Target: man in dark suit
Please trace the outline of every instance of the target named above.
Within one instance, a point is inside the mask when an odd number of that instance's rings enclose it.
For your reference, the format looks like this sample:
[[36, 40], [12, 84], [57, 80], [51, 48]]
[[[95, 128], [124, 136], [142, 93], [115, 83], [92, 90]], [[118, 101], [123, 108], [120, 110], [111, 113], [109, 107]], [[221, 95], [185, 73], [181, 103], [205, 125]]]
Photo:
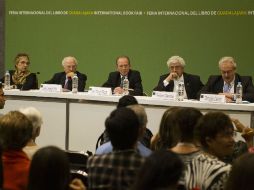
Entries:
[[77, 74], [78, 78], [78, 91], [83, 92], [85, 88], [87, 77], [86, 75], [81, 73], [76, 70], [77, 69], [77, 65], [78, 63], [75, 57], [68, 56], [63, 59], [62, 63], [64, 70], [64, 72], [56, 73], [50, 80], [45, 82], [47, 84], [58, 84], [62, 85], [63, 89], [66, 89], [66, 91], [71, 91], [72, 89], [72, 77], [75, 75], [73, 74]]
[[131, 95], [142, 96], [143, 94], [143, 90], [141, 77], [139, 71], [131, 70], [130, 60], [129, 57], [125, 56], [119, 56], [118, 58], [117, 56], [116, 63], [117, 71], [109, 73], [108, 80], [101, 86], [106, 87], [111, 87], [114, 94], [123, 94], [124, 91], [121, 84], [124, 78], [127, 77], [129, 81], [129, 94]]
[[204, 93], [202, 94], [208, 93], [221, 94], [225, 95], [226, 99], [226, 102], [233, 102], [235, 99], [236, 85], [237, 87], [238, 82], [241, 82], [243, 90], [243, 100], [249, 101], [250, 102], [254, 102], [254, 87], [252, 81], [252, 77], [248, 76], [240, 76], [240, 75], [236, 73], [236, 64], [233, 58], [234, 57], [222, 57], [219, 62], [219, 67], [221, 74], [222, 75], [211, 75], [208, 80], [206, 84], [202, 89], [200, 93]]
[[168, 67], [170, 71], [170, 73], [160, 76], [160, 78], [158, 84], [154, 89], [154, 91], [160, 91], [177, 92], [177, 85], [178, 85], [180, 81], [184, 82], [185, 87], [184, 98], [193, 99], [197, 99], [197, 94], [203, 86], [203, 84], [200, 79], [200, 77], [196, 75], [188, 74], [184, 72], [185, 62], [183, 58], [178, 56], [171, 56], [167, 62]]

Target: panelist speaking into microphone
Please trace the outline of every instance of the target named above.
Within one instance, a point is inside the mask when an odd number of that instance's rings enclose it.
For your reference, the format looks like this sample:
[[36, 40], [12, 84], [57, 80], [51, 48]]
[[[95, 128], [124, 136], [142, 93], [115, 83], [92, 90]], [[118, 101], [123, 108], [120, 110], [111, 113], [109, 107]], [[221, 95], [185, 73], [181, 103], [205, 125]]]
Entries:
[[87, 77], [86, 75], [81, 73], [77, 71], [77, 65], [78, 63], [75, 57], [69, 56], [67, 57], [65, 57], [62, 61], [62, 65], [64, 70], [63, 72], [55, 73], [53, 77], [49, 80], [44, 83], [49, 84], [59, 84], [63, 86], [61, 87], [67, 91], [71, 91], [72, 89], [72, 76], [73, 78], [74, 74], [77, 74], [78, 78], [78, 90], [79, 92], [83, 92], [85, 88]]

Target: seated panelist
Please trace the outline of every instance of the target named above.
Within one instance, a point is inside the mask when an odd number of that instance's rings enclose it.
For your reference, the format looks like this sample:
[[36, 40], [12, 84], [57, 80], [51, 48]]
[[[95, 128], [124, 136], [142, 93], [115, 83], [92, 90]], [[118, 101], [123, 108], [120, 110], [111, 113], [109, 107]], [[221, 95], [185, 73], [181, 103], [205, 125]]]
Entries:
[[236, 71], [237, 66], [235, 61], [234, 61], [233, 57], [222, 57], [219, 62], [219, 67], [221, 74], [222, 75], [211, 75], [208, 80], [204, 87], [202, 89], [200, 93], [207, 94], [207, 93], [220, 94], [225, 95], [226, 99], [226, 102], [232, 102], [236, 99], [235, 98], [236, 87], [239, 81], [242, 85], [242, 90], [243, 94], [242, 99], [246, 101], [253, 102], [254, 102], [254, 87], [252, 81], [252, 77], [250, 76], [240, 76]]
[[[9, 71], [10, 75], [10, 84], [14, 86], [14, 88], [17, 88], [23, 90], [38, 89], [38, 80], [36, 74], [29, 71], [29, 67], [30, 63], [29, 55], [25, 53], [20, 53], [18, 54], [17, 54], [14, 60], [15, 66], [15, 70], [11, 70]], [[0, 81], [4, 83], [4, 76]]]
[[129, 81], [129, 94], [131, 95], [138, 96], [142, 96], [143, 94], [142, 80], [141, 79], [140, 72], [135, 70], [133, 70], [132, 71], [129, 57], [125, 56], [118, 56], [116, 60], [116, 67], [117, 71], [109, 73], [108, 80], [101, 86], [106, 87], [111, 87], [114, 94], [123, 94], [124, 90], [123, 89], [122, 83], [126, 76], [127, 77]]
[[67, 90], [65, 91], [71, 91], [72, 89], [72, 78], [74, 75], [76, 73], [78, 77], [78, 90], [79, 92], [83, 92], [85, 88], [87, 77], [86, 75], [81, 73], [77, 71], [77, 65], [78, 63], [75, 57], [69, 56], [67, 57], [65, 57], [62, 61], [62, 65], [64, 70], [63, 72], [55, 73], [53, 77], [48, 81], [44, 82], [47, 84], [57, 84], [62, 85], [62, 88]]
[[183, 58], [179, 56], [173, 56], [168, 59], [167, 64], [167, 65], [169, 69], [169, 73], [165, 74], [161, 76], [160, 77], [158, 84], [153, 90], [156, 91], [160, 91], [177, 92], [177, 86], [180, 82], [184, 82], [185, 89], [184, 94], [184, 98], [193, 99], [198, 99], [197, 95], [200, 90], [203, 86], [203, 84], [201, 81], [199, 76], [190, 74], [184, 72], [185, 62]]

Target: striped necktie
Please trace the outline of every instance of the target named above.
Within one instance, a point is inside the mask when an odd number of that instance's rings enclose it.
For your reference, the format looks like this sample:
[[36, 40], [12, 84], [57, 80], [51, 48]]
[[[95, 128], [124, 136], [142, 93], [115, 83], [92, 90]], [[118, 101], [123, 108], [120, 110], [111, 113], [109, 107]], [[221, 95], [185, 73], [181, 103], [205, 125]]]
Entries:
[[223, 92], [226, 93], [230, 93], [231, 87], [231, 85], [227, 83], [225, 83], [223, 87]]

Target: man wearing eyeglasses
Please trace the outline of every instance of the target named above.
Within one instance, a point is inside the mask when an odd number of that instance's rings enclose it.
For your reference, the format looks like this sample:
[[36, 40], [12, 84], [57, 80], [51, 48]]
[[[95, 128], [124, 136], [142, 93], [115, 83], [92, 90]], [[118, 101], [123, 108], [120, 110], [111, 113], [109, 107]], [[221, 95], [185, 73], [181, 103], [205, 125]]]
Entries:
[[254, 102], [254, 87], [252, 81], [252, 77], [250, 76], [241, 76], [237, 73], [236, 72], [236, 63], [233, 58], [234, 57], [222, 57], [219, 62], [219, 67], [221, 74], [222, 75], [211, 75], [208, 80], [205, 86], [202, 88], [201, 93], [209, 93], [220, 94], [225, 95], [226, 99], [226, 102], [233, 102], [235, 99], [236, 85], [237, 87], [238, 82], [241, 82], [243, 89], [243, 100], [251, 102]]
[[77, 65], [78, 63], [75, 57], [69, 56], [67, 57], [66, 57], [62, 60], [62, 64], [64, 71], [59, 73], [54, 74], [54, 75], [51, 80], [44, 82], [47, 84], [61, 84], [64, 90], [65, 89], [67, 91], [71, 91], [72, 89], [72, 76], [73, 78], [74, 74], [77, 74], [79, 80], [78, 81], [78, 91], [84, 92], [82, 91], [84, 91], [87, 78], [87, 76], [77, 71]]
[[201, 89], [203, 87], [203, 83], [201, 81], [199, 76], [190, 74], [184, 72], [185, 62], [183, 58], [179, 56], [173, 56], [168, 59], [167, 64], [167, 65], [169, 69], [169, 73], [165, 74], [161, 76], [157, 85], [153, 90], [158, 91], [178, 92], [177, 91], [177, 90], [179, 82], [183, 82], [185, 87], [184, 94], [184, 98], [191, 99], [198, 99], [197, 94]]

